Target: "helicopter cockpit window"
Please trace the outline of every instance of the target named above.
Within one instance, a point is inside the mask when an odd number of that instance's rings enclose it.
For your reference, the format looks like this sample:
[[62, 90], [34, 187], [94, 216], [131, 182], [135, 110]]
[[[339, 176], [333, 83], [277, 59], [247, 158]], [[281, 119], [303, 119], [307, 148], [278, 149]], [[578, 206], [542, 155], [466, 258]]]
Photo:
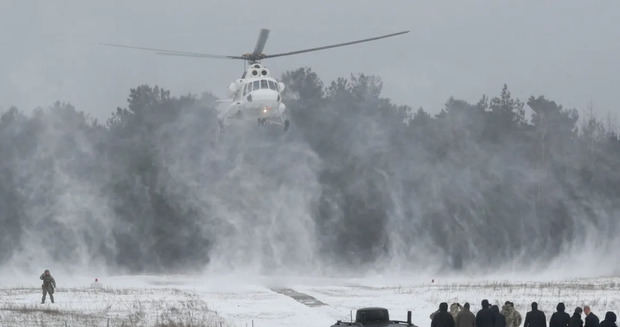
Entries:
[[267, 80], [261, 80], [261, 89], [269, 89], [268, 83]]
[[254, 81], [253, 84], [253, 90], [257, 90], [260, 89], [260, 82], [258, 81]]
[[277, 85], [274, 81], [268, 80], [269, 85], [270, 89], [275, 90], [277, 90]]

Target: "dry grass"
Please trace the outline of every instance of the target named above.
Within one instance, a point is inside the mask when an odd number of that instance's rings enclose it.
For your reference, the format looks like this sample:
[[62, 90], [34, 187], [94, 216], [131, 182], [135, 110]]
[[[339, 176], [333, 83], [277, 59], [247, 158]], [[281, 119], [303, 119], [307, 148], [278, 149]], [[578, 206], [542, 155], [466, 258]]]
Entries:
[[[32, 326], [51, 327], [80, 327], [84, 326], [123, 327], [222, 327], [230, 326], [221, 318], [207, 307], [206, 303], [194, 294], [172, 289], [163, 290], [141, 289], [67, 289], [57, 297], [57, 303], [53, 306], [34, 304], [19, 304], [24, 299], [39, 299], [39, 289], [29, 289], [21, 288], [0, 290], [0, 326], [28, 327]], [[69, 302], [70, 297], [74, 298], [73, 302]]]
[[49, 315], [60, 315], [63, 313], [57, 309], [53, 308], [43, 308], [32, 305], [5, 305], [7, 306], [0, 307], [0, 311], [3, 311], [24, 314], [30, 314], [41, 313]]

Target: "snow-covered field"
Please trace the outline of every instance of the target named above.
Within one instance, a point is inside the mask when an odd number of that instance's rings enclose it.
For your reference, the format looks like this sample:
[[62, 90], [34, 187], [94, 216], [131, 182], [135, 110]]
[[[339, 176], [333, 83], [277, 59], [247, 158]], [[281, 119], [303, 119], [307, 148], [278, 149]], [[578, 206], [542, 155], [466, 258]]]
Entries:
[[[233, 277], [144, 276], [105, 277], [96, 285], [88, 279], [73, 278], [67, 281], [61, 276], [56, 276], [59, 286], [56, 295], [56, 304], [40, 304], [40, 286], [36, 279], [31, 283], [8, 285], [6, 281], [0, 287], [0, 326], [97, 326], [148, 326], [253, 326], [260, 327], [297, 326], [329, 326], [337, 320], [347, 320], [355, 309], [368, 306], [381, 306], [389, 309], [392, 319], [405, 320], [407, 311], [412, 310], [414, 324], [427, 327], [430, 323], [428, 316], [440, 302], [470, 302], [474, 311], [478, 309], [480, 301], [485, 298], [496, 305], [510, 299], [524, 315], [532, 301], [537, 301], [540, 308], [550, 315], [559, 301], [564, 302], [570, 312], [577, 306], [589, 304], [601, 318], [607, 310], [620, 312], [620, 278], [608, 278], [542, 282], [487, 280], [467, 281], [370, 278], [353, 279], [272, 277], [254, 278], [238, 276]], [[298, 301], [292, 297], [304, 296]]]
[[193, 292], [172, 288], [160, 287], [148, 288], [109, 287], [96, 285], [79, 287], [60, 288], [55, 295], [56, 303], [51, 304], [48, 297], [46, 304], [40, 304], [41, 296], [41, 287], [16, 287], [0, 289], [0, 326], [188, 326], [230, 326], [209, 309], [206, 302]]

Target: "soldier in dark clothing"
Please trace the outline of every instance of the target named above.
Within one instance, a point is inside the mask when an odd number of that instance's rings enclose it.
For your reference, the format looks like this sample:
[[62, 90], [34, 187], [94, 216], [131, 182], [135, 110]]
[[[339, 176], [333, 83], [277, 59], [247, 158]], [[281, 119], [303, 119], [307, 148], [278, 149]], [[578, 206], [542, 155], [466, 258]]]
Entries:
[[455, 327], [455, 323], [453, 318], [452, 316], [448, 311], [448, 304], [446, 303], [441, 303], [439, 307], [439, 310], [434, 316], [431, 323], [431, 327]]
[[476, 319], [474, 315], [470, 310], [470, 305], [469, 303], [465, 303], [462, 310], [458, 313], [455, 323], [455, 327], [476, 327]]
[[584, 306], [584, 312], [586, 316], [585, 319], [585, 323], [584, 327], [599, 327], [599, 319], [595, 314], [591, 312], [591, 310], [589, 306]]
[[538, 310], [538, 306], [536, 302], [531, 303], [532, 310], [526, 314], [525, 322], [524, 323], [524, 327], [547, 327], [546, 317], [544, 313], [544, 312]]
[[605, 319], [600, 323], [600, 327], [617, 327], [616, 322], [617, 317], [616, 316], [613, 312], [609, 311], [606, 314]]
[[549, 323], [549, 327], [569, 327], [570, 319], [571, 319], [568, 313], [565, 312], [565, 305], [562, 303], [558, 303], [557, 308], [556, 306], [557, 312], [553, 313]]
[[575, 310], [573, 315], [570, 320], [569, 327], [583, 327], [583, 320], [581, 319], [582, 309], [579, 307], [578, 306]]
[[42, 292], [43, 294], [41, 302], [42, 304], [45, 303], [46, 295], [49, 294], [51, 302], [54, 303], [54, 299], [53, 294], [56, 287], [56, 283], [49, 270], [45, 270], [43, 274], [39, 278], [43, 281], [42, 288]]
[[490, 306], [488, 300], [484, 299], [481, 304], [482, 305], [482, 309], [477, 313], [476, 318], [476, 327], [494, 327], [494, 323], [493, 316], [492, 312], [490, 310]]
[[491, 308], [491, 313], [492, 311], [493, 317], [494, 327], [506, 327], [506, 322], [505, 317], [501, 314], [498, 306], [494, 304]]

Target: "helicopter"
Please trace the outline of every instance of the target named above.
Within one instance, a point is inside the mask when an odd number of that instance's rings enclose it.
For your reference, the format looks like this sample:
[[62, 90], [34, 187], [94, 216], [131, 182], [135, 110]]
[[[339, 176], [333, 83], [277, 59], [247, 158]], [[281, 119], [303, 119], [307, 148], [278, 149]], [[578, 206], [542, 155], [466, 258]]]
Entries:
[[281, 92], [285, 89], [285, 85], [272, 76], [271, 71], [260, 62], [265, 59], [293, 55], [368, 42], [400, 35], [410, 32], [409, 30], [352, 41], [287, 52], [268, 54], [263, 53], [270, 31], [266, 29], [261, 29], [253, 52], [240, 55], [224, 55], [144, 47], [107, 43], [102, 44], [108, 46], [149, 51], [159, 55], [201, 58], [243, 60], [246, 67], [241, 77], [229, 84], [228, 91], [229, 99], [217, 100], [224, 106], [218, 110], [218, 124], [222, 128], [233, 120], [255, 120], [259, 126], [280, 126], [285, 131], [289, 129], [290, 123], [285, 105], [282, 101]]

